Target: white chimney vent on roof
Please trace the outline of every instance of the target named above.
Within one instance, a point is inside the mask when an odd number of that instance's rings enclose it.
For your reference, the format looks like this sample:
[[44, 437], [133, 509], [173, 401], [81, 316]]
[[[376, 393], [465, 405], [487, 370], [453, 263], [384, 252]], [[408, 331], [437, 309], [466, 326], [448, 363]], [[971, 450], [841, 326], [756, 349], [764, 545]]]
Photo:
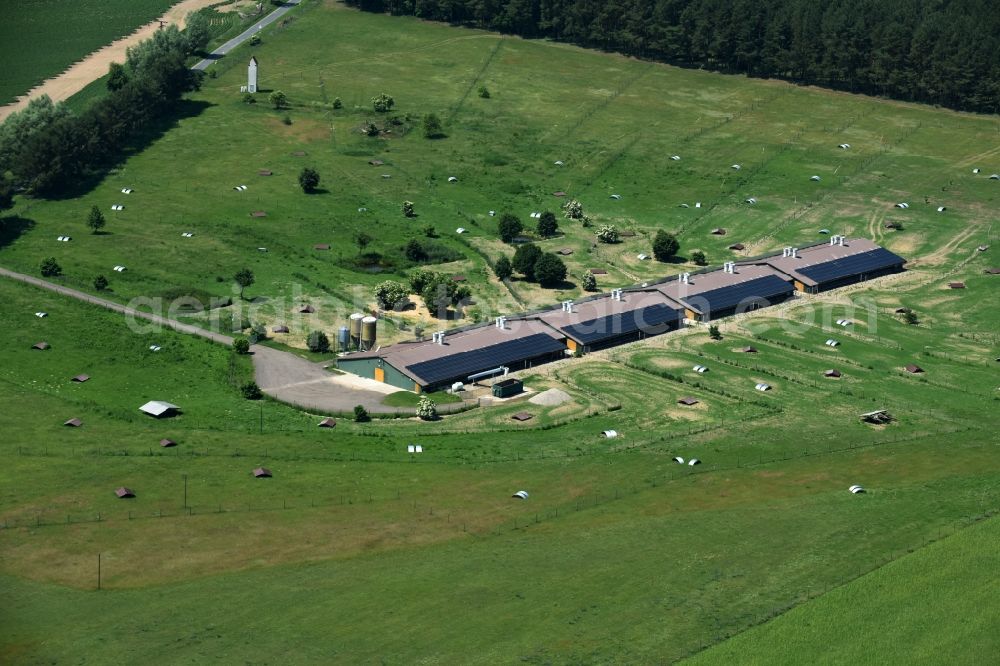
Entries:
[[572, 313], [572, 311], [573, 301], [569, 300], [562, 302], [562, 307], [563, 311], [570, 313]]
[[785, 247], [784, 249], [783, 247], [783, 252], [782, 257], [787, 257], [791, 256], [792, 247]]
[[839, 236], [838, 239], [838, 245], [840, 246], [844, 246], [845, 244], [845, 236]]
[[797, 251], [798, 253], [798, 248], [791, 248], [790, 255], [793, 258], [798, 258]]
[[611, 297], [613, 300], [622, 301], [622, 289], [613, 289], [611, 292]]

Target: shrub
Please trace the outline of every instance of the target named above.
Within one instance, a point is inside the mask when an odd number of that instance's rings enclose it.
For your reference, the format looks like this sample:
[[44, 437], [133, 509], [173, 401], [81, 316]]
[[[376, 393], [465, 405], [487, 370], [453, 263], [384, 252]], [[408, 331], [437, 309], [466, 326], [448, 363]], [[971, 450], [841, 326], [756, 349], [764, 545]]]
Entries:
[[233, 340], [232, 348], [236, 353], [241, 355], [249, 353], [250, 343], [248, 339], [244, 337], [238, 337]]
[[449, 306], [457, 306], [462, 302], [470, 298], [471, 293], [468, 287], [458, 285], [450, 276], [439, 273], [430, 273], [430, 277], [426, 279], [420, 293], [429, 312], [436, 317], [444, 316]]
[[582, 286], [585, 291], [597, 291], [597, 283], [596, 276], [589, 271], [588, 271], [583, 274], [582, 279]]
[[537, 232], [541, 237], [546, 238], [553, 236], [557, 232], [558, 226], [557, 220], [555, 214], [550, 211], [544, 211], [539, 219], [537, 226]]
[[109, 284], [107, 278], [103, 275], [99, 275], [94, 278], [93, 284], [96, 291], [103, 291], [108, 288]]
[[287, 97], [281, 90], [275, 90], [269, 94], [268, 100], [274, 109], [280, 109], [287, 106]]
[[393, 108], [394, 104], [393, 98], [385, 93], [380, 93], [380, 94], [372, 98], [373, 109], [377, 112], [388, 112]]
[[655, 257], [658, 261], [664, 262], [668, 262], [675, 256], [679, 249], [679, 242], [673, 234], [660, 229], [655, 236], [652, 249]]
[[408, 218], [411, 218], [415, 216], [415, 211], [413, 202], [409, 201], [404, 201], [401, 207], [403, 215]]
[[332, 105], [334, 109], [340, 109], [343, 107], [343, 103], [340, 97], [336, 97], [333, 101]]
[[718, 326], [713, 324], [709, 328], [709, 335], [711, 339], [716, 340], [721, 340], [722, 336]]
[[484, 99], [488, 99], [492, 96], [489, 91], [486, 87], [481, 85], [478, 89], [478, 96]]
[[620, 233], [614, 225], [602, 225], [596, 234], [599, 241], [603, 243], [612, 244], [620, 242]]
[[379, 128], [374, 123], [370, 121], [366, 121], [364, 127], [364, 132], [367, 136], [372, 137], [379, 136], [380, 132]]
[[371, 420], [369, 415], [365, 407], [361, 405], [357, 405], [353, 408], [354, 420], [356, 422], [367, 422]]
[[494, 267], [494, 271], [498, 279], [503, 280], [509, 279], [514, 271], [510, 259], [505, 255], [501, 255], [496, 262]]
[[422, 244], [416, 238], [411, 238], [407, 243], [404, 249], [404, 254], [408, 260], [417, 263], [418, 263], [428, 260], [428, 255]]
[[694, 263], [699, 266], [703, 266], [707, 265], [707, 260], [704, 252], [700, 251], [695, 251], [691, 253], [691, 258]]
[[48, 257], [41, 262], [40, 269], [41, 275], [44, 277], [56, 277], [62, 274], [61, 266], [59, 265], [54, 257]]
[[444, 136], [443, 126], [439, 117], [435, 114], [431, 113], [424, 117], [422, 123], [425, 138], [431, 139], [440, 138]]
[[300, 173], [298, 181], [304, 193], [311, 193], [315, 191], [320, 182], [320, 175], [315, 169], [308, 167], [304, 167]]
[[907, 309], [903, 314], [903, 320], [906, 324], [911, 325], [915, 325], [919, 323], [919, 319], [915, 312], [909, 309]]
[[255, 324], [251, 324], [250, 331], [248, 338], [251, 345], [267, 339], [267, 331], [265, 326], [259, 322]]
[[240, 390], [244, 398], [248, 400], [259, 400], [263, 398], [263, 394], [256, 382], [250, 381], [252, 382], [247, 382], [241, 385]]
[[242, 99], [243, 103], [250, 105], [256, 104], [256, 99], [254, 94], [248, 92], [243, 95]]
[[406, 287], [400, 283], [395, 281], [388, 280], [380, 283], [375, 287], [374, 294], [376, 301], [380, 308], [387, 310], [396, 309], [406, 302], [408, 294]]
[[572, 219], [580, 219], [584, 217], [583, 208], [582, 204], [577, 199], [571, 199], [564, 204], [562, 208], [566, 217]]
[[534, 275], [540, 285], [548, 288], [557, 286], [566, 279], [567, 271], [565, 264], [558, 256], [553, 253], [543, 253], [537, 260], [534, 267]]
[[516, 215], [506, 212], [502, 214], [498, 224], [498, 232], [501, 240], [505, 243], [511, 243], [523, 230], [523, 225], [520, 219]]
[[89, 213], [87, 220], [87, 225], [95, 234], [104, 227], [106, 223], [104, 215], [96, 205], [93, 205]]
[[324, 353], [329, 351], [330, 345], [329, 339], [323, 331], [312, 331], [307, 337], [307, 346], [310, 351], [316, 353]]
[[423, 292], [426, 285], [433, 279], [434, 275], [433, 271], [422, 270], [418, 270], [410, 276], [409, 282], [412, 293], [416, 293], [419, 294]]
[[524, 275], [526, 280], [531, 281], [535, 281], [535, 275], [534, 271], [535, 265], [542, 253], [540, 249], [533, 244], [530, 243], [519, 246], [516, 250], [512, 262], [514, 270]]
[[419, 418], [426, 421], [436, 420], [438, 416], [436, 409], [436, 403], [427, 396], [421, 396], [416, 412]]

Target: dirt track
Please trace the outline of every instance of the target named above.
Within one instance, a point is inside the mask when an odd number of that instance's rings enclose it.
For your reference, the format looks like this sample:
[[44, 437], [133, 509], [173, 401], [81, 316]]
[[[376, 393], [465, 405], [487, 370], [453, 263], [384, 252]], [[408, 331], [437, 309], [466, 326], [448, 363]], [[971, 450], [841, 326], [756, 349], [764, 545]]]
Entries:
[[[321, 364], [313, 363], [291, 353], [253, 344], [252, 348], [255, 377], [263, 392], [276, 399], [302, 408], [331, 413], [350, 413], [358, 403], [372, 413], [413, 414], [413, 408], [393, 408], [381, 404], [385, 394], [399, 390], [377, 382], [349, 375], [335, 375], [324, 369]], [[232, 346], [232, 337], [158, 315], [136, 310], [128, 306], [67, 287], [0, 267], [0, 276], [9, 278], [121, 313], [130, 318], [146, 320], [185, 333], [202, 337], [225, 346]]]
[[160, 27], [160, 21], [183, 28], [187, 14], [215, 3], [219, 0], [183, 0], [173, 6], [158, 20], [141, 27], [134, 32], [88, 55], [57, 76], [47, 80], [11, 104], [0, 107], [0, 122], [12, 113], [25, 107], [30, 99], [46, 94], [54, 101], [63, 101], [81, 90], [95, 80], [106, 74], [111, 62], [124, 62], [126, 49], [151, 36]]

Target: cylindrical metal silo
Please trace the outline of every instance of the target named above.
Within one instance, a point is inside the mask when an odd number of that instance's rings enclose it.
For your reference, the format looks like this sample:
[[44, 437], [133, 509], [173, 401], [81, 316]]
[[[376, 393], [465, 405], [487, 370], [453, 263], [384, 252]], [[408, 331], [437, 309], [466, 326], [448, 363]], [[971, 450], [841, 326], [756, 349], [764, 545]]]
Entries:
[[366, 350], [369, 350], [373, 348], [376, 340], [376, 329], [377, 319], [371, 316], [367, 316], [362, 320], [361, 329], [361, 347]]
[[358, 345], [360, 343], [362, 323], [361, 323], [365, 315], [361, 313], [354, 313], [350, 315], [350, 335], [354, 345]]
[[343, 351], [349, 348], [350, 342], [350, 332], [348, 326], [342, 326], [338, 329], [337, 342], [338, 340], [339, 351]]

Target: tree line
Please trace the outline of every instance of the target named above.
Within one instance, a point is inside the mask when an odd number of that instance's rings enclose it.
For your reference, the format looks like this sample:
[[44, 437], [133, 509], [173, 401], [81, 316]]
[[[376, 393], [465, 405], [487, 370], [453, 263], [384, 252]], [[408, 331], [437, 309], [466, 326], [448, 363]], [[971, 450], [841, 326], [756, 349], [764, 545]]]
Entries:
[[1000, 12], [991, 0], [733, 0], [346, 0], [347, 4], [369, 11], [406, 15], [532, 37], [544, 37], [678, 65], [765, 78], [773, 78], [990, 114], [1000, 109]]
[[108, 94], [77, 114], [46, 96], [33, 99], [24, 110], [13, 114], [0, 126], [0, 171], [4, 181], [0, 193], [6, 188], [23, 188], [37, 195], [51, 195], [73, 188], [79, 182], [119, 159], [128, 142], [151, 128], [154, 122], [170, 114], [183, 94], [199, 87], [202, 74], [190, 70], [186, 64], [187, 57], [204, 48], [209, 38], [207, 19], [195, 13], [182, 33], [174, 25], [157, 31], [153, 37], [128, 49], [125, 64], [111, 64], [107, 80]]

